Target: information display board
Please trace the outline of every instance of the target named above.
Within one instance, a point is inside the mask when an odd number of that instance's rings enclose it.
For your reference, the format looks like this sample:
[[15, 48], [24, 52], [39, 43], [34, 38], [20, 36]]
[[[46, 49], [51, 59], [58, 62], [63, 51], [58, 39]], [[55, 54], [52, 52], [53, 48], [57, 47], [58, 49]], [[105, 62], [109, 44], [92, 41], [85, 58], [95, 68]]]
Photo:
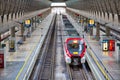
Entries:
[[103, 40], [102, 45], [102, 50], [104, 51], [108, 51], [108, 40]]

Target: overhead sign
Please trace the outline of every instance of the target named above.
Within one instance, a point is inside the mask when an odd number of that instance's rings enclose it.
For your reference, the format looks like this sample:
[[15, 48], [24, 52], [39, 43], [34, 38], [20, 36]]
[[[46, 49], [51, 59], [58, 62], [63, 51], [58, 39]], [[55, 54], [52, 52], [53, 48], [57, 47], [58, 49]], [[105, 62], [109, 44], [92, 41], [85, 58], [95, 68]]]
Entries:
[[28, 19], [26, 20], [25, 21], [25, 27], [29, 28], [31, 25], [31, 21], [32, 20]]
[[30, 25], [30, 20], [28, 19], [29, 20], [25, 20], [25, 24], [28, 25]]
[[92, 25], [94, 24], [94, 20], [89, 20], [89, 24]]
[[91, 27], [95, 26], [95, 24], [94, 20], [89, 20], [89, 22], [88, 26]]

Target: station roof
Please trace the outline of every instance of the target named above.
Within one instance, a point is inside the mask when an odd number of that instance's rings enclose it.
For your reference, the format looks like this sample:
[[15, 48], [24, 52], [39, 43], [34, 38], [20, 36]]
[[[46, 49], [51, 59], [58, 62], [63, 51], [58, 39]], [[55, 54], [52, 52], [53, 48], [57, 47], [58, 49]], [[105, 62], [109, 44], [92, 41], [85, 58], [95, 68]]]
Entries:
[[50, 4], [53, 2], [65, 2], [68, 8], [69, 7], [74, 8], [76, 9], [88, 11], [92, 11], [96, 13], [101, 13], [99, 14], [103, 13], [103, 15], [106, 11], [106, 13], [119, 14], [120, 16], [120, 0], [0, 0], [0, 15], [11, 13], [18, 12], [20, 12], [18, 11], [23, 12], [32, 11], [45, 8], [48, 7], [50, 7]]
[[0, 25], [2, 21], [3, 22], [4, 17], [5, 19], [4, 15], [7, 15], [9, 17], [10, 15], [17, 14], [22, 15], [22, 14], [31, 12], [39, 10], [50, 7], [51, 3], [54, 2], [64, 2], [66, 3], [66, 7], [72, 8], [84, 11], [90, 12], [94, 14], [97, 14], [106, 16], [106, 13], [108, 17], [112, 14], [113, 19], [116, 15], [117, 15], [119, 19], [119, 23], [120, 21], [120, 0], [0, 0]]

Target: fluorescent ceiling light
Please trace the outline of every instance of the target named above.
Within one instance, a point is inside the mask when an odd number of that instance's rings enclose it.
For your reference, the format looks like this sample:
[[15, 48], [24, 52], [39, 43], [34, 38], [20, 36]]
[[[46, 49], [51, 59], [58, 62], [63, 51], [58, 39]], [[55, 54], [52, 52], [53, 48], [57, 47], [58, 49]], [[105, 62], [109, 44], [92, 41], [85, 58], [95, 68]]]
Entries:
[[65, 7], [67, 5], [64, 3], [51, 3], [51, 6], [61, 6]]

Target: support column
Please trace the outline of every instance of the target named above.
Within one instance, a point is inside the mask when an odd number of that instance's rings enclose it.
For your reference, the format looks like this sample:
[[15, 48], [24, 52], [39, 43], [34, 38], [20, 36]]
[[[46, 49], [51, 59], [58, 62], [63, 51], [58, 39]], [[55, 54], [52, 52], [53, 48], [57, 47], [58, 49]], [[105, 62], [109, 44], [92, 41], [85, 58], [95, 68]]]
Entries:
[[100, 38], [100, 25], [101, 24], [97, 23], [96, 28], [96, 40], [99, 40]]
[[36, 19], [37, 19], [35, 15], [35, 21], [34, 20], [35, 24], [35, 30], [37, 26], [36, 27], [37, 20]]
[[93, 36], [93, 27], [90, 27], [90, 36]]
[[30, 37], [31, 35], [31, 33], [30, 28], [27, 28], [27, 37]]
[[9, 51], [11, 52], [15, 52], [16, 48], [15, 50], [15, 27], [12, 27], [10, 30], [11, 33], [9, 41]]
[[15, 37], [15, 27], [13, 27], [10, 29], [11, 35], [11, 37]]
[[106, 36], [109, 37], [110, 35], [110, 28], [108, 27], [106, 27]]
[[24, 41], [25, 41], [24, 29], [24, 27], [22, 23], [20, 27], [21, 29], [21, 40]]
[[[90, 31], [90, 27], [88, 27], [88, 18], [85, 18], [84, 16], [85, 22], [84, 28], [87, 28], [85, 29], [86, 31], [86, 33]], [[85, 26], [86, 26], [87, 27], [85, 27]]]
[[33, 33], [34, 30], [33, 19], [32, 17], [31, 22], [31, 30]]
[[120, 62], [120, 43], [117, 43], [117, 61]]
[[118, 15], [118, 23], [120, 23], [120, 15]]
[[0, 48], [2, 48], [1, 39], [1, 32], [0, 35]]

